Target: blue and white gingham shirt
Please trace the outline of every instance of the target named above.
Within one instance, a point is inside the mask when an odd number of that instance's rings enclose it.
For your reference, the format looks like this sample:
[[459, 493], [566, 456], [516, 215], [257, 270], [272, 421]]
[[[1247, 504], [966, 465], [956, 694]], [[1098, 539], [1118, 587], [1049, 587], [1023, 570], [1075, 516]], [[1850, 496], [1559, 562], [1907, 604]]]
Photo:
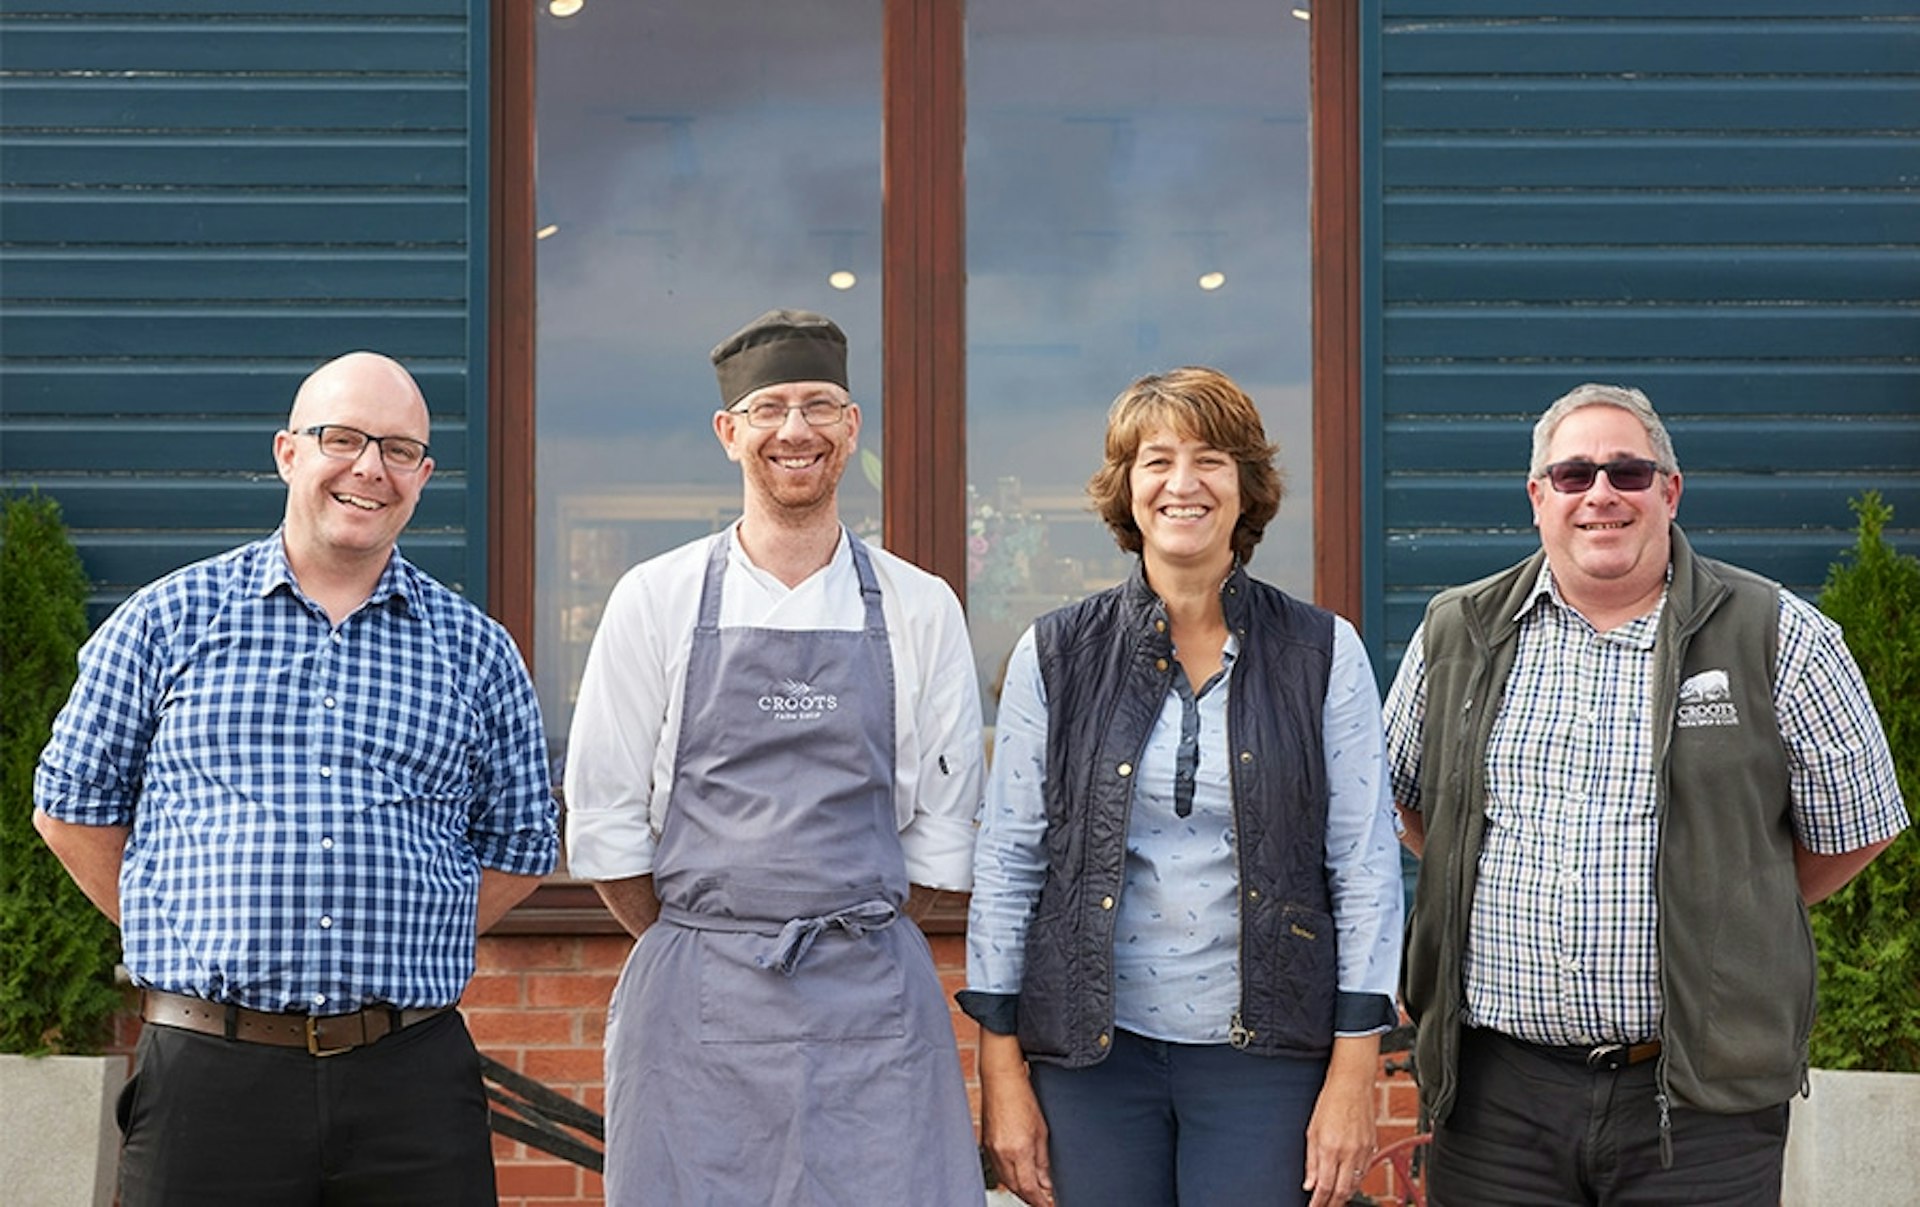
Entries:
[[[1466, 1021], [1536, 1043], [1570, 1045], [1642, 1041], [1658, 1036], [1661, 1013], [1654, 872], [1659, 838], [1655, 811], [1653, 653], [1665, 596], [1650, 614], [1603, 633], [1563, 602], [1546, 568], [1521, 611], [1516, 655], [1486, 752], [1486, 818], [1464, 965]], [[1792, 823], [1800, 843], [1818, 854], [1855, 850], [1900, 833], [1907, 816], [1878, 718], [1838, 627], [1811, 605], [1783, 589], [1779, 594], [1779, 638], [1772, 695], [1789, 766]], [[1425, 699], [1423, 630], [1415, 633], [1387, 700], [1387, 743], [1396, 800], [1417, 812]]]
[[394, 553], [368, 602], [337, 626], [296, 587], [277, 534], [176, 572], [134, 595], [92, 636], [80, 654], [78, 679], [35, 774], [35, 802], [52, 817], [75, 825], [131, 825], [120, 881], [124, 959], [137, 984], [266, 1011], [335, 1014], [378, 1002], [405, 1008], [455, 1003], [472, 973], [480, 869], [535, 876], [554, 867], [557, 839], [540, 712], [525, 666], [501, 626]]

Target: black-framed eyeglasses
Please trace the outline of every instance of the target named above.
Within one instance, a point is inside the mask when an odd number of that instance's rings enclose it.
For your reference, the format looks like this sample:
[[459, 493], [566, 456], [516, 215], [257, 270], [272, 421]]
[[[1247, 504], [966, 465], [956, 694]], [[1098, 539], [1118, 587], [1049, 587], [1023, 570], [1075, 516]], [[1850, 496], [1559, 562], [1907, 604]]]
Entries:
[[418, 470], [429, 455], [429, 447], [426, 443], [404, 436], [375, 436], [350, 426], [335, 424], [322, 424], [301, 428], [299, 434], [315, 438], [321, 452], [328, 457], [344, 460], [357, 460], [369, 442], [377, 446], [383, 464], [389, 469], [405, 472]]
[[1582, 493], [1594, 486], [1598, 473], [1605, 471], [1612, 489], [1624, 492], [1638, 492], [1648, 489], [1662, 470], [1657, 462], [1641, 458], [1625, 458], [1602, 463], [1580, 460], [1570, 460], [1552, 463], [1545, 467], [1544, 475], [1556, 491], [1562, 493]]
[[761, 401], [745, 408], [732, 408], [731, 413], [744, 416], [751, 427], [763, 429], [779, 428], [785, 424], [789, 412], [798, 411], [807, 425], [817, 427], [829, 426], [841, 421], [847, 404], [828, 399], [815, 399], [793, 406], [768, 400]]

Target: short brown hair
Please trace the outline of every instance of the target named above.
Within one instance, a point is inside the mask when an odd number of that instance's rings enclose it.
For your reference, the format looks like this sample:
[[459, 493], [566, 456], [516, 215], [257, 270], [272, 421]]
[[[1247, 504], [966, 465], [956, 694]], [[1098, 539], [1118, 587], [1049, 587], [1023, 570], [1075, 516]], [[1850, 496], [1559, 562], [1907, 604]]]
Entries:
[[1138, 555], [1143, 549], [1142, 533], [1133, 518], [1130, 473], [1142, 441], [1155, 430], [1166, 429], [1185, 439], [1197, 439], [1233, 457], [1239, 466], [1242, 509], [1232, 537], [1233, 552], [1238, 562], [1247, 563], [1284, 497], [1283, 478], [1273, 462], [1279, 446], [1267, 440], [1259, 413], [1252, 399], [1222, 372], [1202, 366], [1188, 366], [1138, 379], [1117, 397], [1109, 409], [1103, 464], [1086, 486], [1095, 512], [1107, 523], [1122, 551]]

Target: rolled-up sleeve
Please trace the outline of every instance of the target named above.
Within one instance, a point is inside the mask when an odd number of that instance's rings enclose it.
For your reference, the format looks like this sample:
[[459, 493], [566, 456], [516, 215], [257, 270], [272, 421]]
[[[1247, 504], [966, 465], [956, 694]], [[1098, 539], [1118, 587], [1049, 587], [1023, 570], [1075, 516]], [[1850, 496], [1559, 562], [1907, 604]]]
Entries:
[[569, 874], [588, 880], [623, 879], [652, 873], [656, 842], [650, 817], [656, 756], [667, 717], [668, 677], [648, 633], [647, 585], [640, 567], [616, 583], [592, 643], [581, 681], [569, 737], [565, 767], [566, 833]]
[[913, 646], [914, 675], [902, 677], [901, 689], [912, 693], [912, 699], [900, 702], [906, 731], [897, 745], [896, 790], [909, 797], [900, 836], [908, 877], [912, 883], [950, 891], [966, 891], [972, 884], [977, 819], [980, 811], [984, 761], [978, 684], [963, 613], [950, 587], [928, 575], [913, 595], [915, 615], [904, 616], [905, 642], [894, 640], [893, 647]]
[[493, 659], [483, 690], [479, 733], [483, 751], [470, 837], [482, 866], [517, 875], [546, 875], [558, 864], [557, 810], [552, 795], [544, 728], [535, 690], [522, 658], [504, 631], [493, 630]]
[[144, 596], [138, 595], [121, 606], [84, 644], [79, 654], [76, 681], [65, 704], [57, 715], [35, 771], [33, 792], [36, 805], [50, 816], [72, 825], [127, 826], [133, 823], [148, 748], [156, 722], [168, 645], [149, 623]]

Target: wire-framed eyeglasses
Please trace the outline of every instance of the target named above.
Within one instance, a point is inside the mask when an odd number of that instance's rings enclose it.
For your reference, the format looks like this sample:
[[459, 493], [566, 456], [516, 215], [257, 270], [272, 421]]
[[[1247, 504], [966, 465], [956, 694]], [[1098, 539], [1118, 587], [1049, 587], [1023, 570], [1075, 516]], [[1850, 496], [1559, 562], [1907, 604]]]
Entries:
[[785, 424], [789, 412], [798, 411], [807, 425], [817, 427], [831, 426], [843, 418], [847, 404], [829, 399], [814, 399], [798, 405], [789, 405], [769, 400], [759, 401], [746, 408], [731, 408], [731, 413], [744, 416], [750, 427], [764, 429], [779, 428]]

